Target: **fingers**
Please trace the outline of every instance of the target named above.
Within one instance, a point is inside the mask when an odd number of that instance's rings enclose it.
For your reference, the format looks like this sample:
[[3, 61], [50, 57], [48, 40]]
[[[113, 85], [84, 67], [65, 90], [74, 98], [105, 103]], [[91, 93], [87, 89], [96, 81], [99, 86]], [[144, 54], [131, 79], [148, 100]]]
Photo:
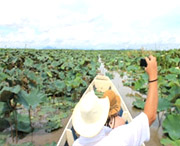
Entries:
[[149, 57], [145, 57], [145, 59], [148, 65], [149, 60], [150, 61], [154, 61], [155, 60], [156, 62], [156, 57], [155, 57], [151, 55]]
[[[155, 57], [151, 55], [149, 57], [145, 57], [146, 63], [147, 61], [147, 66], [152, 63], [152, 62], [156, 62], [156, 57]], [[147, 71], [147, 67], [145, 69], [146, 73]]]
[[147, 58], [146, 56], [145, 59], [148, 65], [149, 60], [148, 56]]
[[149, 56], [149, 60], [156, 60], [156, 57], [155, 57], [151, 55]]

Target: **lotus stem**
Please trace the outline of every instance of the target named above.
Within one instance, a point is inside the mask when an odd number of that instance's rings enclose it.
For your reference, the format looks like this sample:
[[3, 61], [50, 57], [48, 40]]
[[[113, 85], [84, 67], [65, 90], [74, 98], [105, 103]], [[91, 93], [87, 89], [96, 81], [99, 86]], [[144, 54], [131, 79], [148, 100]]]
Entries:
[[13, 110], [13, 112], [15, 123], [16, 136], [16, 144], [18, 141], [18, 137], [17, 124], [17, 114], [16, 110]]
[[[11, 129], [11, 134], [12, 140], [14, 143], [14, 137], [12, 127], [11, 121], [9, 120], [10, 127]], [[9, 115], [7, 116], [10, 116], [11, 110], [12, 109], [10, 103], [11, 102], [6, 101], [8, 102], [6, 102], [9, 108]], [[13, 115], [14, 115], [14, 114], [13, 113]]]
[[32, 132], [33, 129], [31, 121], [31, 105], [28, 111], [29, 113], [29, 118], [31, 130]]

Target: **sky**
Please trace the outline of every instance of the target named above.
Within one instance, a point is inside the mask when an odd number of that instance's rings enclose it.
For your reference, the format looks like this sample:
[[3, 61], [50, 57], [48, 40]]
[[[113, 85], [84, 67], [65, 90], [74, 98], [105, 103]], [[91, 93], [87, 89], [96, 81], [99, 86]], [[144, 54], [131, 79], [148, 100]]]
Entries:
[[155, 50], [156, 49], [167, 49], [180, 48], [180, 0], [0, 0], [0, 48], [34, 48], [41, 49], [45, 48], [86, 49], [138, 49], [142, 48]]

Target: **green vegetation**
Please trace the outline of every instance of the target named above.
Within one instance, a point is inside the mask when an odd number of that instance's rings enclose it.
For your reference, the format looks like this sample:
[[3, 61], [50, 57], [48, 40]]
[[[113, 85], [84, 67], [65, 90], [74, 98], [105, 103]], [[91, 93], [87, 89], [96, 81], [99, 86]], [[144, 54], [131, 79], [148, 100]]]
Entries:
[[[41, 127], [45, 127], [45, 132], [51, 132], [63, 126], [61, 120], [69, 115], [76, 102], [78, 101], [86, 89], [97, 73], [97, 68], [99, 67], [98, 58], [98, 54], [94, 53], [91, 51], [83, 51], [61, 50], [35, 50], [1, 49], [0, 52], [0, 122], [1, 126], [0, 131], [7, 130], [9, 127], [9, 133], [14, 141], [14, 136], [16, 136], [16, 141], [18, 140], [20, 132], [29, 133], [35, 130], [41, 129]], [[0, 143], [5, 143], [7, 137], [0, 137]]]
[[[116, 50], [96, 51], [74, 50], [40, 50], [6, 49], [0, 49], [0, 126], [0, 145], [7, 144], [7, 138], [11, 136], [14, 142], [14, 137], [16, 137], [16, 141], [20, 138], [20, 134], [27, 134], [42, 129], [48, 133], [63, 127], [62, 123], [62, 119], [68, 117], [71, 113], [73, 108], [97, 73], [100, 64], [98, 61], [98, 55], [100, 54], [102, 61], [109, 72], [105, 74], [111, 78], [113, 78], [113, 74], [109, 71], [115, 71], [119, 72], [120, 76], [124, 78], [123, 83], [133, 89], [138, 91], [143, 94], [147, 94], [148, 77], [143, 68], [138, 65], [141, 58], [152, 54], [157, 57], [158, 65], [158, 71], [159, 75], [158, 80], [159, 95], [158, 116], [160, 125], [163, 127], [164, 137], [161, 141], [162, 144], [175, 146], [180, 144], [180, 128], [179, 128], [180, 112], [180, 50], [158, 51], [130, 50], [114, 51]], [[139, 109], [144, 109], [145, 98], [136, 97], [137, 100], [132, 104]], [[102, 97], [103, 93], [96, 91], [95, 92], [98, 97]], [[46, 145], [56, 145], [56, 142], [52, 142]], [[23, 145], [35, 145], [30, 142]], [[163, 115], [160, 119], [159, 115]]]

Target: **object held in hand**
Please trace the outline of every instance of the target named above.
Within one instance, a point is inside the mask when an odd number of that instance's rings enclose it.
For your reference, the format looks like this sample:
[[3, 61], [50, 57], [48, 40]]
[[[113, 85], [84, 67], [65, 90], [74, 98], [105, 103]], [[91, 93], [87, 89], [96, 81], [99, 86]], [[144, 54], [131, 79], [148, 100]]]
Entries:
[[145, 59], [141, 59], [140, 62], [140, 66], [143, 67], [147, 67], [147, 63]]

